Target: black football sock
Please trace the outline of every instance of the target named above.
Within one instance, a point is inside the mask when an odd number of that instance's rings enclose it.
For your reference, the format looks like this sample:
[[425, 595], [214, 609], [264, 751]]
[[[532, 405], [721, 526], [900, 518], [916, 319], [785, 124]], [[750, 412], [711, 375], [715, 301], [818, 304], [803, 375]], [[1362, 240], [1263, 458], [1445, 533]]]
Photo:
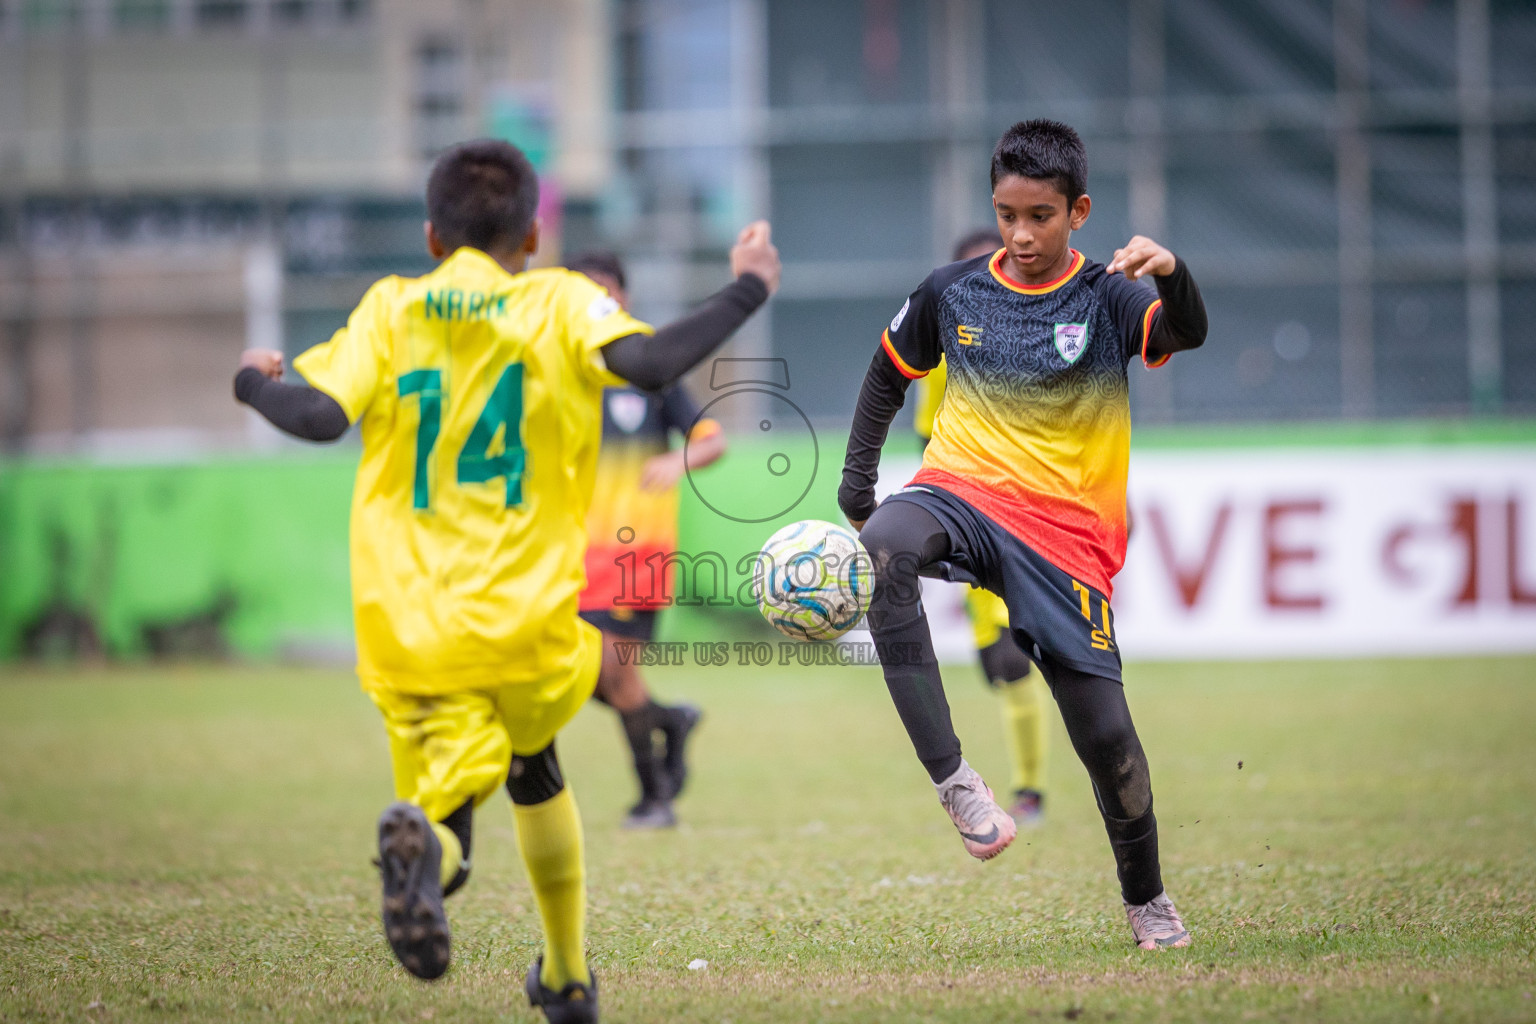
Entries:
[[1114, 856], [1124, 902], [1132, 904], [1145, 904], [1165, 890], [1160, 874], [1157, 828], [1154, 813], [1150, 810], [1135, 819], [1119, 819], [1101, 811]]
[[441, 822], [458, 838], [460, 849], [460, 862], [454, 876], [443, 888], [443, 895], [445, 899], [464, 885], [469, 876], [471, 860], [474, 802], [471, 798]]
[[876, 582], [867, 618], [888, 689], [918, 757], [934, 783], [944, 781], [960, 767], [962, 747], [954, 730], [921, 597], [917, 568], [939, 558], [949, 550], [949, 537], [933, 515], [912, 502], [896, 501], [877, 508], [861, 532], [861, 539], [874, 561]]
[[1095, 798], [1109, 836], [1124, 900], [1134, 904], [1146, 903], [1163, 891], [1159, 862], [1158, 839], [1148, 763], [1128, 709], [1122, 684], [1118, 680], [1087, 674], [1048, 659], [1040, 666], [1057, 702], [1071, 742], [1093, 783]]
[[635, 710], [620, 713], [622, 726], [631, 751], [635, 773], [640, 785], [642, 800], [649, 801], [664, 798], [665, 792], [660, 776], [660, 762], [655, 749], [655, 731], [659, 728], [664, 717], [663, 708], [648, 699], [645, 704]]
[[666, 756], [665, 760], [669, 760], [677, 755], [673, 748], [678, 743], [689, 716], [682, 706], [653, 703], [657, 714], [657, 726], [663, 734]]

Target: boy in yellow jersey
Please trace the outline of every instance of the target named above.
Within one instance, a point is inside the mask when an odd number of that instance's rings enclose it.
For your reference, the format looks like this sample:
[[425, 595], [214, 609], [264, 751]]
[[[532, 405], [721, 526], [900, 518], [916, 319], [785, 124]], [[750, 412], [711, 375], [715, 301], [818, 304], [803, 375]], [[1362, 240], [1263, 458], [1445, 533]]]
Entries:
[[235, 395], [291, 434], [330, 441], [358, 422], [363, 440], [351, 516], [352, 585], [360, 680], [385, 719], [398, 799], [378, 821], [384, 930], [396, 957], [417, 977], [438, 978], [449, 965], [449, 932], [442, 900], [468, 878], [473, 809], [505, 784], [513, 804], [518, 846], [540, 909], [545, 948], [526, 978], [529, 1000], [555, 1022], [597, 1021], [597, 987], [584, 953], [585, 889], [580, 819], [555, 754], [554, 736], [591, 695], [600, 665], [599, 632], [578, 618], [587, 509], [593, 486], [604, 386], [630, 381], [652, 389], [667, 385], [714, 350], [775, 288], [780, 265], [765, 222], [745, 228], [730, 256], [737, 279], [696, 313], [657, 332], [632, 318], [589, 279], [562, 269], [526, 270], [538, 241], [536, 174], [523, 153], [507, 143], [486, 139], [453, 147], [438, 159], [427, 182], [427, 247], [440, 266], [422, 279], [386, 278], [370, 289], [341, 331], [294, 362], [314, 389], [281, 384], [282, 355], [258, 349], [243, 354]]
[[[978, 654], [986, 681], [998, 691], [1003, 703], [1004, 736], [1012, 765], [1010, 815], [1021, 825], [1039, 825], [1043, 820], [1045, 765], [1049, 732], [1045, 712], [1044, 688], [1029, 659], [1009, 628], [1007, 608], [1001, 597], [977, 586], [968, 586], [965, 599]], [[934, 421], [945, 392], [948, 369], [943, 361], [917, 382], [913, 427], [926, 445], [932, 434]], [[994, 228], [976, 230], [960, 239], [951, 255], [955, 262], [995, 253], [1000, 238]]]

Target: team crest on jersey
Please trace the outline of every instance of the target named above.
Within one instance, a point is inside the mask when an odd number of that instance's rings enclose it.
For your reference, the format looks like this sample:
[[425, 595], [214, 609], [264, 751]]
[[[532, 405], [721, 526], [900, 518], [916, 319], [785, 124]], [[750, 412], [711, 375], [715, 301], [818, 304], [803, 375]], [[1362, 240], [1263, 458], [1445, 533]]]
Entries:
[[615, 424], [625, 433], [633, 433], [644, 423], [648, 410], [648, 399], [641, 395], [625, 391], [615, 391], [608, 396], [609, 414]]
[[889, 331], [893, 333], [898, 331], [903, 321], [909, 310], [910, 304], [910, 298], [908, 298], [890, 323]]
[[590, 319], [601, 320], [611, 315], [620, 309], [619, 303], [606, 293], [593, 299], [586, 311]]
[[1088, 325], [1084, 323], [1060, 323], [1055, 325], [1054, 339], [1056, 348], [1064, 360], [1069, 364], [1074, 363], [1079, 358], [1086, 347], [1088, 336]]

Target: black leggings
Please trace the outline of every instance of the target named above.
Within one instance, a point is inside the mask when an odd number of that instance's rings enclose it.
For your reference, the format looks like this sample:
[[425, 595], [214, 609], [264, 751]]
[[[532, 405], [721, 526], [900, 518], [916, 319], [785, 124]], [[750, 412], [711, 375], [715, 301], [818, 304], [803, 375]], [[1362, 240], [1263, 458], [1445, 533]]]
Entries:
[[[877, 646], [892, 650], [914, 650], [889, 644], [916, 645], [922, 656], [882, 666], [887, 686], [918, 756], [934, 782], [942, 781], [960, 767], [961, 751], [939, 673], [926, 617], [921, 605], [919, 571], [951, 554], [950, 535], [930, 512], [911, 502], [891, 501], [876, 509], [860, 534], [875, 566], [875, 581], [868, 621]], [[1156, 829], [1147, 759], [1135, 730], [1120, 681], [1075, 670], [1046, 655], [1039, 665], [1060, 709], [1071, 743], [1089, 774], [1114, 853], [1125, 901], [1145, 904], [1163, 891], [1158, 862]]]

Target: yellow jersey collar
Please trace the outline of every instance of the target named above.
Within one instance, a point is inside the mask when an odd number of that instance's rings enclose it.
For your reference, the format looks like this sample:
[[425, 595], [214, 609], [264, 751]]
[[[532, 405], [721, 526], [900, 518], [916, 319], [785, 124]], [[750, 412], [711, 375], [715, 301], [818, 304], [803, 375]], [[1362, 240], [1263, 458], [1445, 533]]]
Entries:
[[477, 264], [486, 269], [508, 276], [514, 276], [504, 267], [483, 251], [470, 246], [461, 246], [449, 255], [438, 265], [438, 269], [446, 268], [453, 264], [468, 263]]

